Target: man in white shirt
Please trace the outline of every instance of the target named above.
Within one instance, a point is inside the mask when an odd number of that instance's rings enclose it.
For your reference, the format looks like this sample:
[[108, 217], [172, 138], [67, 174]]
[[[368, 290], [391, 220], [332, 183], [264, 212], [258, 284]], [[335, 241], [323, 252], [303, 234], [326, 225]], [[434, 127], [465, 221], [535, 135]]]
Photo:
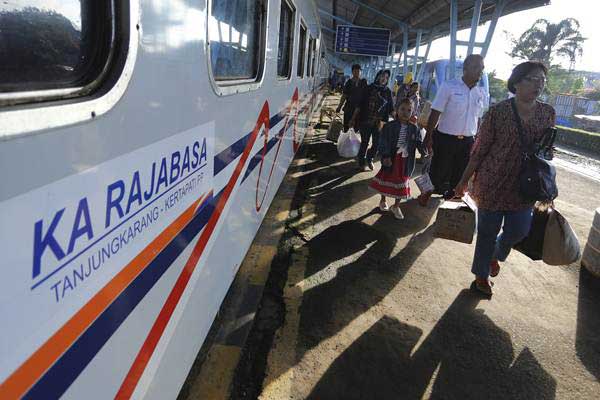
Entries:
[[[430, 177], [435, 188], [434, 194], [443, 194], [447, 191], [454, 188], [459, 181], [468, 163], [471, 149], [478, 126], [479, 121], [488, 102], [488, 97], [483, 87], [477, 85], [482, 75], [484, 68], [483, 56], [476, 54], [471, 54], [464, 61], [462, 78], [446, 81], [441, 85], [431, 106], [431, 111], [426, 129], [425, 144], [429, 152], [433, 154], [430, 173]], [[419, 201], [421, 205], [426, 205], [431, 193], [419, 195]]]

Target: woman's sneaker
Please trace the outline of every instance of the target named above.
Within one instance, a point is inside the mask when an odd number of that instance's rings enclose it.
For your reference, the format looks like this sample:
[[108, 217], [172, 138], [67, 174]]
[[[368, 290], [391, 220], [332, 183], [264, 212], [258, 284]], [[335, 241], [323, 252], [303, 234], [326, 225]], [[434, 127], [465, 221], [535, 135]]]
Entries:
[[383, 212], [388, 211], [389, 209], [389, 207], [385, 200], [381, 200], [379, 204], [379, 209]]
[[396, 219], [403, 220], [404, 218], [404, 216], [399, 207], [395, 206], [391, 206], [390, 209]]

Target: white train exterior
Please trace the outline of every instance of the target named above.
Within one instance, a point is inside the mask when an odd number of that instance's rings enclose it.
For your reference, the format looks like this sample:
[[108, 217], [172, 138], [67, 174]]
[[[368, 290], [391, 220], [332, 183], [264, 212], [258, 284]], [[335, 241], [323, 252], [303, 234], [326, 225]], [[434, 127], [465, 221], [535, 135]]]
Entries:
[[[85, 399], [132, 398], [166, 399], [176, 397], [245, 254], [307, 129], [308, 119], [319, 100], [318, 90], [328, 69], [321, 57], [321, 37], [314, 3], [302, 0], [198, 0], [107, 1], [110, 18], [93, 22], [87, 17], [74, 17], [73, 27], [114, 23], [106, 67], [82, 87], [47, 87], [37, 82], [34, 90], [14, 90], [19, 82], [10, 82], [0, 93], [0, 229], [2, 288], [0, 292], [0, 397]], [[49, 7], [68, 14], [69, 2], [30, 1], [4, 3], [0, 16], [23, 11], [25, 6]], [[281, 60], [280, 49], [287, 52], [287, 38], [280, 42], [280, 30], [291, 29], [291, 64]], [[293, 24], [281, 23], [282, 1]], [[80, 11], [91, 2], [82, 1]]]

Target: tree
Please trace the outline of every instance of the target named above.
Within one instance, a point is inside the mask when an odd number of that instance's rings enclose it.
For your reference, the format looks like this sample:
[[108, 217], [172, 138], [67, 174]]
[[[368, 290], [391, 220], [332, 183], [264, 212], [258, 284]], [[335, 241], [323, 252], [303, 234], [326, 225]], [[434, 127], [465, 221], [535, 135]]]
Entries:
[[593, 88], [585, 93], [585, 97], [586, 97], [592, 100], [599, 101], [600, 101], [600, 81], [596, 81], [593, 85]]
[[507, 98], [508, 96], [507, 82], [500, 79], [496, 77], [496, 71], [494, 70], [488, 74], [489, 90], [491, 99], [493, 103], [495, 103]]
[[570, 93], [575, 81], [575, 77], [571, 76], [568, 71], [558, 66], [552, 66], [549, 70], [548, 76], [548, 80], [545, 89], [548, 94], [554, 95], [564, 93]]
[[557, 65], [554, 65], [549, 68], [547, 85], [545, 89], [546, 93], [551, 95], [562, 94], [578, 94], [583, 88], [583, 79], [579, 76], [571, 71], [566, 70]]
[[64, 79], [72, 79], [85, 65], [87, 55], [81, 45], [82, 41], [81, 32], [75, 28], [69, 19], [57, 12], [44, 10], [32, 7], [26, 7], [15, 11], [0, 11], [0, 23], [2, 40], [0, 40], [0, 56], [11, 55], [2, 58], [3, 84], [10, 84], [14, 87], [22, 89], [24, 82], [50, 81], [59, 82]]
[[567, 18], [557, 23], [552, 23], [545, 19], [539, 19], [516, 40], [509, 34], [513, 47], [509, 55], [515, 58], [526, 60], [537, 60], [543, 62], [546, 66], [551, 66], [556, 56], [568, 59], [570, 70], [574, 69], [576, 59], [582, 55], [582, 44], [586, 40], [579, 31], [580, 25], [577, 19], [571, 18]]
[[576, 78], [573, 84], [572, 88], [572, 92], [578, 94], [579, 94], [583, 91], [584, 87], [584, 82], [582, 77], [581, 76], [577, 78]]

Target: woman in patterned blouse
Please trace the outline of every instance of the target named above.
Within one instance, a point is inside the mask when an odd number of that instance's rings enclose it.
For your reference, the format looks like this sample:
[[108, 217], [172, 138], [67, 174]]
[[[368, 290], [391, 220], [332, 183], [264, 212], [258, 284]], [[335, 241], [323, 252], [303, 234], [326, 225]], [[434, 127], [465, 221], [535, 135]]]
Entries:
[[[478, 207], [478, 233], [472, 269], [475, 276], [475, 288], [491, 296], [493, 283], [488, 278], [497, 276], [500, 270], [499, 261], [505, 261], [512, 247], [528, 234], [532, 218], [534, 204], [523, 199], [519, 193], [519, 177], [522, 153], [518, 130], [510, 99], [492, 106], [484, 117], [478, 132], [469, 163], [460, 181], [455, 190], [456, 196], [462, 196], [466, 190], [469, 180], [473, 177], [472, 196]], [[542, 63], [530, 61], [522, 63], [515, 67], [508, 81], [508, 90], [516, 95], [514, 99], [522, 124], [524, 133], [528, 140], [538, 142], [555, 122], [555, 112], [553, 107], [537, 100], [544, 88], [548, 69]], [[498, 236], [501, 226], [503, 232]]]

